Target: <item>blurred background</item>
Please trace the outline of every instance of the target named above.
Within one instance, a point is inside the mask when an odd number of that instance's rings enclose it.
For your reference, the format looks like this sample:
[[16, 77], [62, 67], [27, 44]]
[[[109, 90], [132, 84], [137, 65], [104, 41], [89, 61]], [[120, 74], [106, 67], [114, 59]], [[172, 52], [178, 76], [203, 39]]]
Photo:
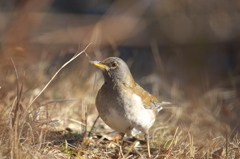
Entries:
[[[240, 80], [239, 82], [240, 64], [240, 1], [214, 0], [209, 1], [195, 0], [72, 0], [0, 0], [0, 100], [6, 101], [11, 99], [9, 93], [16, 90], [16, 80], [13, 65], [10, 59], [14, 61], [20, 77], [20, 81], [24, 81], [24, 97], [34, 96], [46, 83], [60, 67], [76, 53], [81, 51], [91, 42], [90, 46], [86, 51], [91, 60], [101, 60], [109, 56], [118, 56], [127, 62], [136, 81], [160, 100], [170, 101], [177, 105], [180, 110], [176, 111], [173, 125], [188, 129], [194, 128], [193, 134], [198, 135], [205, 131], [206, 136], [216, 134], [224, 134], [228, 132], [236, 132], [240, 130], [238, 125], [240, 109], [239, 100]], [[95, 113], [94, 100], [97, 91], [102, 83], [101, 71], [88, 63], [89, 59], [83, 54], [62, 70], [38, 100], [38, 103], [48, 100], [67, 98], [77, 98], [76, 102], [68, 102], [59, 107], [54, 108], [60, 110], [53, 115], [56, 118], [62, 117], [78, 119], [84, 102], [89, 105], [89, 121], [93, 120], [97, 115], [90, 116]], [[168, 119], [171, 113], [162, 119]], [[72, 127], [66, 123], [65, 127]]]

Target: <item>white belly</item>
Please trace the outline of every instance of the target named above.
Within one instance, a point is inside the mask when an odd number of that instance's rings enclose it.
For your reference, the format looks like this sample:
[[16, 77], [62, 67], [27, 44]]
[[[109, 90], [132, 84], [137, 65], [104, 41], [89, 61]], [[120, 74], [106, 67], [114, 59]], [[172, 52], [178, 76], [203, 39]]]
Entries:
[[108, 110], [109, 114], [103, 118], [104, 122], [113, 129], [120, 132], [124, 133], [128, 133], [134, 136], [135, 135], [141, 132], [146, 132], [153, 124], [155, 120], [155, 116], [153, 111], [149, 109], [145, 109], [142, 103], [142, 101], [140, 97], [134, 94], [135, 95], [129, 96], [129, 98], [123, 102], [124, 106], [124, 109], [120, 109], [123, 111], [119, 113], [119, 109], [116, 109], [116, 107], [108, 107]]

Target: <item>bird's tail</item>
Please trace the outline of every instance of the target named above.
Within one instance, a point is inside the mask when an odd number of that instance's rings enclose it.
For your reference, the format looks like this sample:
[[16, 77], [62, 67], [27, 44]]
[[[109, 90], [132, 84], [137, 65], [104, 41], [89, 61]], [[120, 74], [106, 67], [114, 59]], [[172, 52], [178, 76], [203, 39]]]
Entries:
[[164, 102], [159, 103], [161, 102], [152, 102], [152, 104], [150, 105], [145, 105], [143, 106], [147, 109], [154, 109], [158, 111], [158, 112], [162, 110], [163, 109], [176, 107], [176, 105], [174, 105], [170, 102], [168, 102], [162, 101]]
[[166, 102], [164, 101], [160, 103], [156, 103], [156, 108], [158, 112], [162, 110], [163, 109], [177, 107], [170, 102]]

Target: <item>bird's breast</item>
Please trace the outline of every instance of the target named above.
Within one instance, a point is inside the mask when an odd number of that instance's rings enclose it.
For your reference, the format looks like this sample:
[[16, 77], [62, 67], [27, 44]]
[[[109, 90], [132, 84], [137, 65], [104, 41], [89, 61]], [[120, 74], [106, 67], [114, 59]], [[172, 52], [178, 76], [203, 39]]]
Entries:
[[123, 90], [119, 91], [118, 89], [113, 90], [112, 88], [111, 93], [105, 93], [110, 91], [106, 88], [102, 87], [102, 89], [100, 89], [96, 99], [96, 105], [100, 116], [106, 124], [116, 131], [119, 131], [125, 133], [130, 133], [134, 135], [132, 131], [132, 130], [136, 130], [144, 132], [148, 130], [153, 124], [155, 120], [155, 116], [154, 112], [150, 109], [145, 109], [143, 105], [142, 98], [136, 94], [134, 94], [128, 91]]

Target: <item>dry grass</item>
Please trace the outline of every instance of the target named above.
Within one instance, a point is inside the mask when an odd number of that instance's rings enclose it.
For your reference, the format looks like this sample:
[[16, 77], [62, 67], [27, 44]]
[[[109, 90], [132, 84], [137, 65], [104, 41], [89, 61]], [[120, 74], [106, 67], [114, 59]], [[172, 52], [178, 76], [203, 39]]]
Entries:
[[[102, 81], [83, 67], [78, 70], [82, 75], [77, 82], [73, 80], [66, 81], [56, 78], [53, 86], [47, 87], [55, 77], [56, 74], [50, 78], [45, 75], [44, 71], [47, 66], [41, 63], [29, 69], [26, 74], [17, 68], [13, 71], [5, 72], [5, 85], [1, 85], [2, 89], [0, 108], [0, 157], [3, 158], [64, 158], [146, 158], [147, 154], [145, 143], [128, 137], [124, 140], [123, 146], [120, 146], [119, 142], [103, 139], [102, 135], [110, 131], [102, 121], [98, 122], [91, 133], [89, 134], [97, 114], [94, 105], [94, 98], [98, 88]], [[239, 101], [236, 90], [226, 89], [213, 89], [194, 99], [190, 99], [180, 95], [184, 93], [173, 86], [169, 92], [177, 104], [176, 108], [164, 110], [160, 113], [158, 118], [155, 124], [151, 130], [151, 151], [154, 158], [168, 159], [177, 158], [201, 158], [212, 159], [231, 158], [235, 159], [240, 158], [240, 144], [237, 124], [239, 108], [238, 109]], [[85, 87], [73, 90], [79, 83], [84, 83]], [[15, 85], [7, 89], [4, 87], [8, 85]], [[47, 83], [47, 78], [51, 80]]]
[[[240, 18], [238, 1], [229, 2], [222, 0], [204, 1], [200, 0], [194, 1], [185, 0], [181, 1], [170, 0], [164, 1], [157, 0], [150, 3], [135, 1], [114, 1], [104, 15], [65, 14], [51, 13], [43, 10], [51, 10], [51, 0], [13, 1], [6, 2], [11, 6], [5, 8], [6, 12], [1, 11], [0, 18], [1, 43], [0, 48], [0, 158], [22, 159], [43, 158], [147, 158], [146, 143], [131, 138], [126, 136], [122, 148], [118, 142], [101, 138], [110, 130], [100, 119], [93, 128], [92, 126], [98, 115], [94, 103], [96, 93], [102, 83], [101, 72], [94, 72], [88, 63], [89, 59], [83, 54], [64, 68], [54, 63], [65, 59], [48, 60], [58, 53], [59, 57], [64, 52], [70, 53], [75, 52], [78, 44], [84, 45], [92, 41], [94, 46], [90, 52], [95, 52], [91, 56], [103, 59], [107, 52], [122, 52], [117, 49], [122, 46], [133, 47], [134, 57], [141, 57], [140, 62], [136, 63], [132, 58], [128, 64], [135, 66], [135, 72], [149, 69], [141, 65], [153, 56], [155, 67], [151, 75], [138, 80], [140, 85], [144, 83], [153, 86], [152, 91], [159, 99], [168, 100], [176, 104], [176, 108], [161, 111], [154, 125], [151, 129], [151, 150], [153, 158], [170, 159], [180, 158], [229, 159], [240, 159], [239, 116], [240, 112], [239, 89], [239, 61], [239, 31]], [[151, 52], [139, 47], [149, 47], [149, 43], [152, 48]], [[203, 81], [202, 76], [206, 76], [206, 81]], [[106, 49], [102, 54], [100, 49]], [[163, 81], [163, 76], [169, 81]], [[218, 85], [220, 80], [225, 81]], [[123, 53], [128, 54], [129, 49]], [[13, 58], [13, 63], [8, 59]], [[141, 135], [137, 137], [142, 139]]]

